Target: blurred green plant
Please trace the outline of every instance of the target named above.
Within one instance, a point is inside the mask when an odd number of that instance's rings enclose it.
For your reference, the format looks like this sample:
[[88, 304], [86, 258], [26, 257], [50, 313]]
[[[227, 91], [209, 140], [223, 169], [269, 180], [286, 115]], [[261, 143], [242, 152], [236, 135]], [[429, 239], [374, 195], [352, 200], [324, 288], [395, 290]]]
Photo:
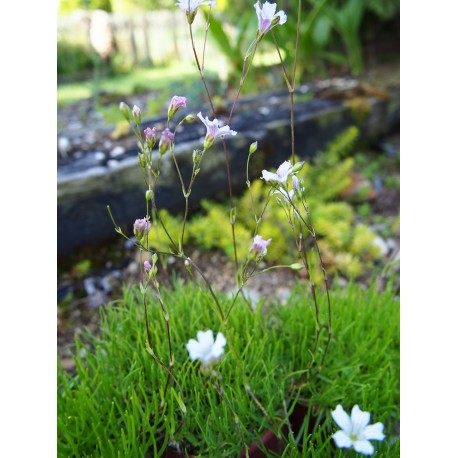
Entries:
[[66, 42], [68, 41], [58, 41], [57, 46], [57, 76], [69, 75], [73, 75], [77, 73], [94, 71], [94, 62], [93, 55], [94, 51], [90, 48], [81, 44]]

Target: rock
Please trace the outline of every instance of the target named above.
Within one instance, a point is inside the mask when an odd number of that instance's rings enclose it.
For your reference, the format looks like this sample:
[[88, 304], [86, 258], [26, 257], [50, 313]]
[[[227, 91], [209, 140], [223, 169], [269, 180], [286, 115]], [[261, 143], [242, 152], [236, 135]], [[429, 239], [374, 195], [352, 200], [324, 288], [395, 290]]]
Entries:
[[110, 157], [114, 158], [118, 156], [122, 155], [126, 152], [126, 148], [122, 146], [118, 145], [119, 146], [115, 146], [109, 153]]
[[378, 247], [380, 251], [380, 257], [384, 257], [388, 254], [390, 250], [387, 243], [382, 237], [378, 236], [376, 236], [373, 241], [371, 245]]
[[67, 158], [68, 154], [71, 149], [71, 145], [70, 140], [66, 137], [59, 137], [58, 140], [58, 152], [63, 156], [61, 157]]

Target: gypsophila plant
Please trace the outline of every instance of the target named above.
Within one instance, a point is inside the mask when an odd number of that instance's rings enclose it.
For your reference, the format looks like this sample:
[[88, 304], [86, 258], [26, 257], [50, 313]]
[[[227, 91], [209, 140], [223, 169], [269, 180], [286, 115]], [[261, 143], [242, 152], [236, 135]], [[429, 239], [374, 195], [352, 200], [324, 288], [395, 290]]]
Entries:
[[[286, 398], [298, 401], [304, 388], [313, 384], [325, 364], [332, 338], [331, 307], [328, 279], [311, 216], [308, 200], [308, 190], [298, 175], [305, 163], [297, 161], [294, 131], [294, 100], [300, 27], [301, 0], [298, 5], [296, 50], [293, 62], [284, 62], [274, 34], [275, 28], [284, 25], [288, 16], [275, 3], [257, 2], [253, 5], [258, 21], [258, 30], [245, 54], [240, 80], [228, 117], [224, 121], [217, 118], [211, 93], [205, 77], [206, 32], [202, 53], [196, 49], [193, 27], [198, 10], [209, 7], [206, 21], [208, 30], [212, 8], [216, 7], [216, 1], [180, 0], [176, 5], [184, 12], [196, 65], [207, 96], [211, 112], [180, 117], [180, 109], [187, 106], [187, 97], [176, 95], [172, 97], [168, 109], [167, 124], [160, 132], [155, 125], [141, 129], [142, 113], [138, 105], [131, 108], [122, 102], [119, 109], [129, 123], [138, 141], [138, 160], [145, 186], [145, 212], [132, 224], [137, 248], [150, 256], [142, 265], [143, 279], [139, 286], [145, 326], [146, 352], [152, 357], [153, 371], [162, 371], [165, 377], [159, 386], [146, 387], [159, 402], [160, 421], [166, 425], [159, 429], [157, 416], [145, 406], [142, 414], [148, 419], [154, 440], [162, 443], [173, 444], [186, 424], [194, 420], [188, 416], [186, 393], [187, 371], [198, 371], [205, 389], [201, 396], [216, 396], [231, 414], [230, 425], [237, 433], [243, 450], [248, 456], [249, 446], [245, 438], [248, 431], [267, 427], [284, 443], [297, 448], [291, 427], [285, 429], [289, 408], [285, 401], [276, 407], [260, 393], [256, 377], [262, 376], [262, 360], [258, 361], [259, 367], [256, 371], [248, 364], [250, 347], [243, 351], [237, 343], [240, 331], [231, 319], [235, 307], [246, 307], [255, 314], [244, 289], [252, 277], [276, 267], [264, 268], [264, 260], [273, 246], [280, 246], [284, 241], [259, 232], [266, 210], [271, 205], [279, 208], [293, 238], [299, 263], [293, 262], [276, 268], [304, 269], [311, 313], [301, 317], [309, 328], [304, 364], [300, 369], [286, 375], [284, 382], [288, 385]], [[245, 247], [246, 256], [240, 258], [236, 234], [237, 214], [234, 204], [228, 151], [231, 146], [230, 138], [238, 134], [230, 127], [238, 101], [250, 72], [257, 49], [267, 34], [272, 35], [290, 97], [291, 131], [291, 158], [279, 165], [276, 171], [262, 170], [262, 177], [267, 193], [262, 205], [253, 205], [251, 210], [256, 223], [249, 247]], [[189, 215], [189, 199], [203, 162], [216, 142], [222, 143], [226, 161], [229, 203], [227, 222], [231, 229], [237, 288], [229, 301], [222, 301], [203, 271], [189, 255], [186, 244], [186, 232]], [[204, 321], [191, 324], [198, 332], [189, 332], [188, 341], [175, 341], [171, 326], [179, 318], [170, 316], [170, 297], [164, 296], [158, 277], [160, 255], [172, 256], [184, 265], [191, 278], [200, 277], [211, 298], [209, 306], [214, 324]], [[157, 205], [156, 194], [161, 177], [161, 170], [166, 154], [174, 164], [181, 187], [183, 199], [183, 211], [181, 227], [172, 231]], [[201, 147], [189, 152], [192, 157], [192, 170], [189, 180], [185, 180], [175, 155], [175, 146], [179, 139], [181, 124], [195, 121], [204, 123], [206, 134]], [[343, 422], [344, 415], [337, 416], [344, 433], [334, 436], [338, 445], [368, 451], [368, 444], [360, 445], [367, 430]], [[148, 235], [153, 223], [161, 228], [169, 243], [169, 250], [159, 251], [150, 247]], [[251, 403], [260, 424], [243, 424], [236, 411], [241, 401]], [[224, 378], [222, 368], [229, 355], [241, 384], [234, 384], [234, 380]], [[317, 288], [310, 256], [310, 247], [314, 253], [322, 280], [323, 289]], [[254, 142], [247, 153], [246, 161], [247, 185], [250, 191], [249, 169], [251, 157], [257, 152], [258, 144]], [[160, 345], [152, 338], [151, 326], [162, 326], [164, 345]], [[151, 309], [159, 309], [162, 323], [150, 321]], [[123, 232], [108, 208], [117, 232], [128, 240], [131, 235]], [[185, 347], [188, 353], [188, 360], [178, 359]], [[214, 440], [224, 442], [225, 436], [217, 435]], [[372, 433], [373, 440], [382, 437]]]

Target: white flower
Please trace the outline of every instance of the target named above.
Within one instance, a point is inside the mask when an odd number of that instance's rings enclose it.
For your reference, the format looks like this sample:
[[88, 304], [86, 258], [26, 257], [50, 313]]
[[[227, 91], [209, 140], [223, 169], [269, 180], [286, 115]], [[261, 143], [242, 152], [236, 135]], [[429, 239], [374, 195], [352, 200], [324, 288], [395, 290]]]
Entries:
[[194, 339], [190, 339], [186, 345], [191, 361], [198, 359], [205, 365], [208, 365], [209, 363], [220, 359], [224, 351], [224, 347], [226, 344], [226, 339], [222, 333], [217, 333], [216, 341], [214, 340], [213, 331], [210, 330], [206, 331], [197, 331], [197, 341]]
[[238, 132], [231, 130], [229, 126], [219, 127], [219, 122], [216, 118], [211, 122], [208, 117], [203, 118], [203, 117], [200, 111], [197, 115], [202, 122], [206, 126], [207, 130], [206, 136], [204, 142], [204, 148], [209, 149], [217, 138], [222, 137], [226, 135], [236, 135]]
[[260, 1], [254, 4], [258, 18], [258, 34], [262, 36], [272, 29], [275, 25], [280, 24], [280, 25], [285, 23], [287, 18], [286, 14], [282, 10], [276, 13], [275, 14], [276, 7], [276, 3], [270, 3], [267, 1], [260, 7], [259, 5]]
[[262, 170], [262, 177], [266, 182], [270, 182], [285, 183], [292, 172], [293, 167], [289, 161], [284, 161], [279, 167], [275, 173], [270, 172], [266, 170]]
[[272, 239], [270, 238], [266, 240], [265, 241], [261, 235], [256, 235], [254, 238], [253, 242], [250, 249], [251, 250], [255, 251], [261, 257], [266, 255], [267, 253], [267, 246], [271, 243]]
[[335, 410], [331, 412], [333, 419], [341, 429], [332, 436], [337, 446], [341, 448], [346, 448], [353, 447], [356, 452], [366, 455], [372, 455], [374, 451], [374, 447], [368, 440], [382, 440], [386, 437], [383, 433], [383, 424], [379, 422], [373, 425], [369, 425], [370, 417], [369, 412], [362, 412], [357, 404], [352, 408], [351, 417], [344, 411], [341, 405], [338, 405]]
[[192, 13], [192, 12], [196, 11], [199, 6], [204, 5], [208, 5], [211, 7], [215, 7], [216, 5], [216, 1], [211, 1], [191, 0], [179, 0], [176, 4], [181, 10]]

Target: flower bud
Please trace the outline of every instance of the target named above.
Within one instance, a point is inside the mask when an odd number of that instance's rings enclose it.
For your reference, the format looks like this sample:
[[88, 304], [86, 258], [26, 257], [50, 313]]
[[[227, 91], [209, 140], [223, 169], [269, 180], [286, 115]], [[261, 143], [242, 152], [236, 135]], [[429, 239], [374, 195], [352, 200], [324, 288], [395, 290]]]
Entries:
[[257, 142], [258, 141], [254, 142], [250, 145], [249, 152], [250, 155], [254, 154], [257, 150]]
[[156, 142], [156, 130], [154, 127], [152, 128], [147, 127], [144, 131], [144, 133], [147, 145], [152, 150]]
[[168, 110], [168, 120], [170, 121], [176, 113], [181, 107], [186, 107], [186, 97], [178, 96], [173, 96]]
[[159, 141], [159, 151], [161, 155], [165, 154], [170, 148], [173, 142], [174, 138], [174, 134], [167, 128], [162, 132], [160, 143]]
[[150, 189], [146, 191], [145, 196], [145, 197], [147, 201], [152, 200], [154, 195], [152, 190]]
[[188, 114], [185, 118], [185, 121], [188, 122], [193, 122], [195, 120], [195, 116], [191, 114], [189, 116]]
[[303, 161], [296, 163], [293, 167], [290, 173], [295, 173], [299, 172], [302, 168], [305, 162]]
[[134, 120], [137, 125], [141, 123], [141, 112], [140, 108], [136, 105], [135, 104], [132, 110], [132, 115]]
[[145, 272], [147, 272], [148, 273], [151, 269], [152, 266], [151, 265], [148, 261], [145, 261], [143, 265], [144, 267]]
[[149, 221], [145, 218], [141, 219], [137, 219], [134, 224], [133, 228], [134, 234], [136, 238], [140, 243], [146, 235], [149, 233], [151, 225]]
[[138, 154], [138, 160], [141, 167], [144, 168], [146, 167], [146, 159], [144, 153], [140, 152]]
[[126, 103], [122, 102], [121, 102], [119, 106], [119, 108], [122, 114], [126, 120], [130, 121], [131, 119], [131, 111], [129, 107]]
[[303, 269], [304, 267], [304, 265], [300, 263], [294, 263], [289, 266], [292, 270], [293, 270], [297, 271]]

